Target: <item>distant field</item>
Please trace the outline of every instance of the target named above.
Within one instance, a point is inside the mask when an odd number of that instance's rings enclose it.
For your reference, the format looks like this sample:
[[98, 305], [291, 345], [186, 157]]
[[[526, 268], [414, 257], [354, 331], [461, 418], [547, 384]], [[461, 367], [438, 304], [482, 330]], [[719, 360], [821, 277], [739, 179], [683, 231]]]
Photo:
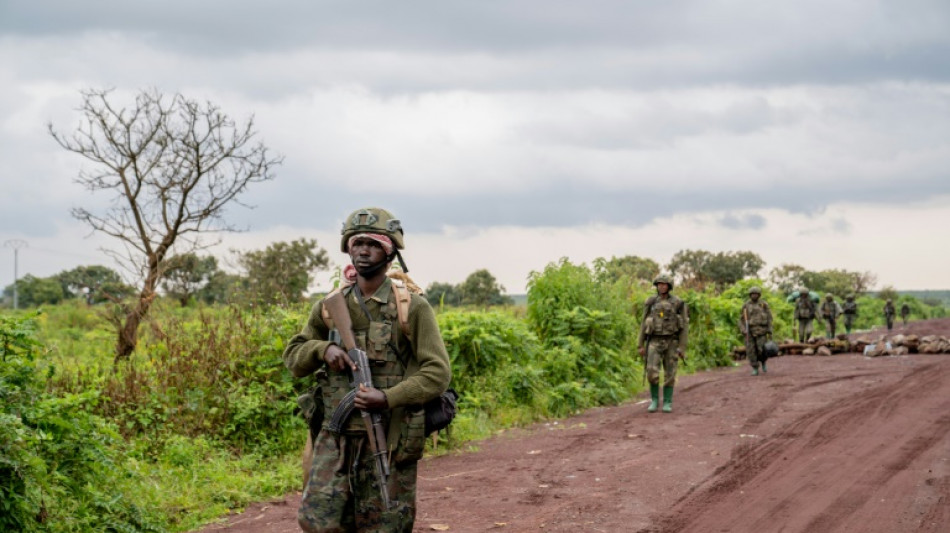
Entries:
[[950, 307], [950, 290], [920, 290], [916, 291], [898, 291], [899, 294], [912, 296], [922, 301], [935, 300], [941, 301], [943, 305]]

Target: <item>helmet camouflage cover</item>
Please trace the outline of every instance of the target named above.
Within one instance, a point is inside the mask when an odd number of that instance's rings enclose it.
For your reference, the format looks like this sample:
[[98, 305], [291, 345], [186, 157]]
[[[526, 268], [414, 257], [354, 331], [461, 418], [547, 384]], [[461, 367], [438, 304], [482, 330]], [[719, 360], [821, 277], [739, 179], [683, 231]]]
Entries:
[[846, 298], [849, 302], [850, 301], [854, 300], [855, 296], [850, 294], [846, 296]]
[[748, 293], [751, 295], [752, 294], [760, 294], [760, 296], [762, 292], [760, 287], [756, 286], [753, 286], [749, 289]]
[[805, 295], [809, 294], [809, 290], [807, 288], [803, 288], [800, 290], [800, 294]]
[[400, 221], [389, 212], [381, 208], [375, 207], [370, 207], [356, 210], [345, 219], [342, 229], [341, 249], [344, 253], [348, 252], [348, 240], [354, 235], [362, 233], [378, 233], [388, 236], [393, 242], [396, 249], [404, 249], [403, 231]]
[[826, 295], [826, 300], [833, 300], [833, 295], [829, 293], [827, 294]]
[[653, 284], [655, 286], [660, 283], [666, 283], [669, 287], [670, 290], [672, 290], [674, 285], [672, 277], [666, 274], [660, 274], [654, 279]]

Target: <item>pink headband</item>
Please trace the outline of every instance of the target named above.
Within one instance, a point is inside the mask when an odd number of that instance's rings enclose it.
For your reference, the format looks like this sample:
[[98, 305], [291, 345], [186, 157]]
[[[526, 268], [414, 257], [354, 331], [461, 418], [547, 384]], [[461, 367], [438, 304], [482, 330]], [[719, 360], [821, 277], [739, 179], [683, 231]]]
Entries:
[[371, 233], [358, 233], [358, 234], [351, 236], [347, 242], [347, 249], [352, 247], [354, 240], [358, 238], [369, 238], [381, 244], [385, 251], [387, 256], [392, 254], [394, 250], [394, 246], [392, 240], [387, 236], [383, 234]]

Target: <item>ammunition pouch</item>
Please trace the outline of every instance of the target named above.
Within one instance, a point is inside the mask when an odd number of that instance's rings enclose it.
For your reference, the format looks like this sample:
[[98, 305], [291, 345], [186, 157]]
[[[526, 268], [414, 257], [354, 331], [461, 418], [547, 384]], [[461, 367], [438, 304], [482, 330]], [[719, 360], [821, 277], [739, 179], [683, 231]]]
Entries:
[[308, 426], [312, 440], [316, 440], [323, 423], [325, 414], [324, 413], [322, 393], [321, 389], [319, 385], [315, 385], [297, 397], [297, 403], [300, 414]]

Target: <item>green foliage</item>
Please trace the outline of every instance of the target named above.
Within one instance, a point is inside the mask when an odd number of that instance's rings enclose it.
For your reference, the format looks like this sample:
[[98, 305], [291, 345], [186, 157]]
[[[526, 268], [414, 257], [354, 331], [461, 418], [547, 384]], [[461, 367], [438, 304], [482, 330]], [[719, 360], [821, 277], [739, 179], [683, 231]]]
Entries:
[[870, 287], [876, 283], [876, 276], [870, 272], [858, 272], [841, 269], [830, 269], [819, 271], [810, 271], [801, 266], [792, 264], [783, 264], [771, 270], [769, 277], [770, 286], [786, 295], [803, 287], [822, 294], [831, 293], [841, 299], [849, 295], [859, 296], [867, 292]]
[[[17, 305], [22, 308], [34, 308], [42, 305], [57, 304], [66, 297], [59, 282], [53, 278], [40, 278], [28, 274], [16, 281]], [[4, 288], [4, 295], [12, 304], [14, 293], [14, 285], [12, 284]]]
[[252, 302], [264, 304], [288, 304], [302, 301], [305, 292], [313, 280], [313, 272], [326, 269], [329, 262], [326, 251], [318, 247], [316, 240], [303, 238], [290, 242], [276, 242], [269, 245], [263, 250], [250, 251], [240, 254], [238, 260], [248, 277], [247, 294]]
[[887, 285], [883, 289], [876, 294], [877, 298], [883, 301], [890, 300], [897, 301], [899, 295], [895, 288], [891, 285]]
[[90, 305], [107, 301], [114, 301], [129, 297], [134, 294], [134, 289], [124, 283], [118, 273], [111, 269], [98, 265], [80, 266], [70, 270], [61, 272], [54, 277], [62, 286], [67, 298], [81, 297]]
[[[114, 367], [111, 362], [113, 333], [103, 315], [75, 300], [55, 307], [27, 322], [3, 318], [0, 334], [5, 362], [0, 369], [0, 477], [0, 489], [19, 495], [0, 500], [22, 520], [45, 520], [39, 531], [54, 523], [63, 531], [146, 531], [165, 528], [184, 532], [241, 505], [299, 489], [298, 457], [306, 429], [294, 413], [296, 395], [311, 384], [307, 379], [293, 380], [280, 359], [286, 341], [298, 331], [306, 310], [289, 311], [278, 307], [180, 307], [173, 299], [157, 299], [143, 328], [142, 343], [127, 363]], [[644, 303], [654, 287], [610, 274], [601, 260], [592, 269], [563, 260], [531, 275], [527, 307], [498, 307], [480, 311], [453, 309], [437, 315], [453, 368], [453, 386], [461, 393], [460, 413], [452, 427], [451, 446], [461, 446], [505, 428], [627, 400], [640, 389], [642, 366], [635, 348]], [[737, 317], [750, 287], [762, 281], [748, 278], [721, 292], [674, 289], [690, 308], [690, 333], [684, 372], [732, 364], [731, 350], [742, 343]], [[791, 306], [780, 293], [765, 290], [762, 296], [772, 307], [777, 338], [792, 334]], [[862, 295], [859, 328], [883, 322], [880, 300]], [[915, 318], [946, 310], [910, 300]], [[74, 525], [62, 525], [64, 516], [75, 517]], [[18, 528], [0, 521], [0, 530]], [[79, 429], [64, 435], [63, 427]]]
[[182, 306], [187, 305], [192, 296], [208, 284], [212, 277], [219, 272], [216, 259], [212, 256], [199, 257], [194, 252], [174, 256], [167, 260], [167, 266], [162, 284], [163, 288], [169, 296], [178, 300]]
[[462, 306], [462, 297], [457, 285], [453, 285], [449, 283], [437, 282], [433, 282], [426, 289], [424, 295], [428, 302], [435, 308], [440, 308], [444, 306]]
[[463, 306], [484, 307], [500, 305], [513, 305], [513, 299], [505, 294], [505, 288], [497, 282], [496, 278], [487, 269], [480, 269], [470, 274], [462, 284], [452, 285], [447, 283], [437, 282], [430, 284], [425, 293], [427, 299], [432, 307], [439, 308], [446, 306]]
[[801, 280], [805, 287], [823, 294], [830, 293], [841, 299], [850, 294], [859, 295], [864, 294], [877, 279], [870, 272], [862, 273], [849, 271], [841, 269], [829, 269], [817, 272], [807, 271], [802, 273]]
[[33, 338], [33, 320], [3, 318], [0, 322], [0, 335], [3, 339], [3, 363], [0, 367], [0, 509], [0, 531], [164, 531], [161, 519], [145, 500], [149, 490], [135, 474], [124, 467], [121, 461], [124, 444], [112, 424], [92, 413], [101, 399], [95, 390], [76, 394], [52, 395], [46, 392], [36, 367], [37, 344]]
[[721, 290], [747, 277], [756, 276], [765, 263], [759, 255], [749, 251], [712, 253], [704, 250], [682, 250], [673, 255], [667, 267], [669, 271], [682, 280], [682, 286], [689, 288], [702, 289], [709, 285]]
[[296, 393], [295, 385], [283, 366], [281, 356], [285, 341], [296, 332], [299, 318], [279, 309], [253, 313], [233, 307], [216, 310], [203, 309], [181, 316], [170, 315], [153, 322], [146, 338], [147, 347], [119, 366], [103, 365], [74, 370], [65, 364], [51, 380], [52, 389], [69, 393], [92, 389], [100, 390], [105, 401], [96, 409], [100, 415], [116, 420], [125, 437], [147, 437], [161, 441], [171, 433], [196, 437], [212, 429], [220, 439], [236, 449], [282, 449], [296, 426], [288, 425]]
[[770, 272], [768, 281], [770, 286], [784, 295], [788, 295], [804, 286], [802, 279], [807, 269], [799, 265], [789, 264], [783, 264], [774, 268]]
[[493, 305], [502, 305], [511, 304], [512, 300], [504, 295], [505, 288], [497, 282], [496, 278], [487, 269], [480, 269], [470, 274], [463, 283], [459, 285], [458, 290], [462, 297], [462, 304], [483, 307]]
[[637, 362], [632, 345], [634, 321], [626, 305], [625, 294], [615, 286], [599, 282], [597, 274], [585, 265], [575, 265], [562, 258], [558, 263], [551, 263], [541, 272], [532, 272], [529, 277], [527, 319], [542, 340], [547, 356], [544, 362], [546, 372], [561, 376], [561, 380], [553, 385], [554, 396], [549, 400], [548, 411], [555, 415], [563, 415], [579, 408], [620, 402], [635, 392], [635, 379]]

